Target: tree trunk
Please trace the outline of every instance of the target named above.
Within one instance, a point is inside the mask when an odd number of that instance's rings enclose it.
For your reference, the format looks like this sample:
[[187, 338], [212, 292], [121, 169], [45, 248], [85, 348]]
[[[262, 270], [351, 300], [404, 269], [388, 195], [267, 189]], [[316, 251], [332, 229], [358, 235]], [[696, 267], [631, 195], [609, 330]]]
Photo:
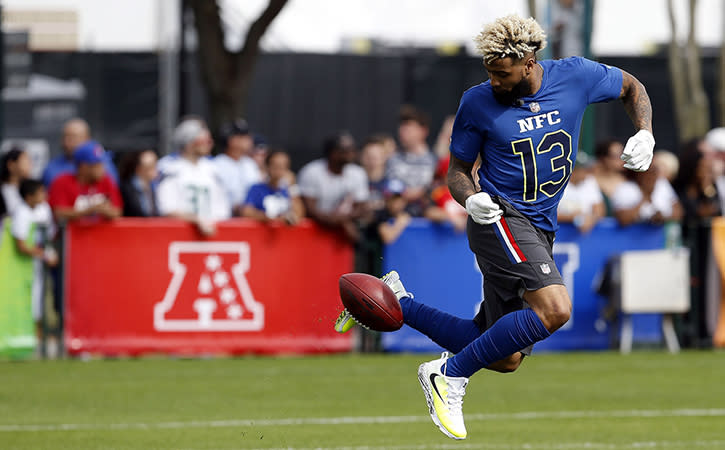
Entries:
[[251, 24], [242, 47], [237, 53], [227, 50], [224, 44], [224, 31], [221, 21], [218, 2], [209, 0], [190, 0], [190, 5], [194, 13], [195, 21], [199, 44], [199, 68], [203, 85], [205, 89], [210, 113], [209, 122], [211, 130], [217, 131], [222, 124], [244, 116], [246, 112], [246, 103], [256, 61], [259, 54], [259, 42], [269, 26], [286, 4], [288, 0], [270, 0], [262, 14]]
[[700, 50], [697, 44], [695, 34], [695, 17], [697, 5], [697, 0], [690, 0], [689, 5], [689, 28], [687, 46], [687, 51], [685, 63], [688, 70], [688, 86], [689, 90], [688, 94], [692, 104], [692, 115], [689, 119], [691, 126], [691, 138], [702, 137], [710, 130], [709, 101], [705, 91], [702, 79], [702, 62]]
[[680, 142], [685, 142], [691, 139], [703, 136], [709, 128], [709, 115], [708, 102], [703, 86], [700, 54], [695, 39], [695, 22], [696, 0], [690, 0], [689, 4], [688, 37], [686, 47], [682, 48], [677, 41], [676, 28], [676, 22], [674, 14], [673, 0], [668, 0], [668, 9], [671, 32], [671, 39], [668, 54], [668, 61], [673, 101], [673, 106]]
[[536, 0], [527, 0], [528, 8], [530, 17], [536, 19], [537, 15], [536, 14]]

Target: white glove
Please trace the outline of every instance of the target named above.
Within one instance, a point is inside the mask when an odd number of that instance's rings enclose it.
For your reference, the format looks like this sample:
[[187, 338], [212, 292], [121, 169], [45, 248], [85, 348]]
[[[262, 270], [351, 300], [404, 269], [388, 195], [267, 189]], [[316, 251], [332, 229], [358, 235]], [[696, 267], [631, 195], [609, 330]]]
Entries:
[[499, 221], [503, 214], [503, 211], [498, 204], [493, 201], [488, 193], [480, 192], [469, 196], [466, 200], [466, 211], [476, 223], [483, 225], [489, 225]]
[[655, 142], [653, 134], [646, 130], [640, 130], [628, 140], [620, 158], [625, 162], [624, 167], [638, 172], [642, 172], [648, 169], [653, 158], [653, 153]]

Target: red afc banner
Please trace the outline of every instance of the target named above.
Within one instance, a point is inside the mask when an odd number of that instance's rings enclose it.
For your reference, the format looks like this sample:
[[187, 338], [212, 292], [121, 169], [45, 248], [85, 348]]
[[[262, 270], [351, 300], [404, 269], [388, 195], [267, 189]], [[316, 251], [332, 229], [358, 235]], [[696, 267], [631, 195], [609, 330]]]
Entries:
[[191, 224], [165, 219], [122, 219], [102, 224], [71, 224], [66, 228], [65, 285], [65, 345], [69, 353], [135, 354], [157, 352], [178, 354], [307, 353], [347, 351], [352, 347], [351, 336], [336, 334], [332, 325], [341, 308], [337, 287], [339, 276], [353, 269], [353, 249], [344, 239], [309, 222], [292, 227], [281, 225], [265, 225], [242, 219], [221, 222], [213, 238], [203, 239]]

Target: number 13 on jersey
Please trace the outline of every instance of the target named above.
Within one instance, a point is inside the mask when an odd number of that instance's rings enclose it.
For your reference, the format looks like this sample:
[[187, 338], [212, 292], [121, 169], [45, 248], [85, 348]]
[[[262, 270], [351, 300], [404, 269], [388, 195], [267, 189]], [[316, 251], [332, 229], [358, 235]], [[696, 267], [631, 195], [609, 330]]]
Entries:
[[[533, 202], [537, 200], [538, 192], [541, 192], [549, 197], [555, 196], [565, 184], [569, 177], [573, 168], [571, 136], [563, 130], [558, 130], [546, 134], [539, 142], [535, 149], [531, 138], [518, 140], [511, 143], [514, 154], [518, 155], [521, 159], [523, 175], [523, 200], [527, 202]], [[547, 154], [550, 168], [542, 167], [540, 170], [537, 166], [537, 155], [544, 155]], [[539, 178], [547, 180], [539, 183]]]

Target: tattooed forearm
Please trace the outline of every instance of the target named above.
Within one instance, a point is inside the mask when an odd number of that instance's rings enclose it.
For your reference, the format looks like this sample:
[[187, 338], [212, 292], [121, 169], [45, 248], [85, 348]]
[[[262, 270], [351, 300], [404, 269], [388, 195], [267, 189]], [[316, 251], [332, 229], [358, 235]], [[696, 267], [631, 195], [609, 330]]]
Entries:
[[457, 202], [464, 206], [467, 198], [476, 193], [475, 185], [472, 176], [473, 163], [467, 163], [451, 155], [449, 169], [447, 175], [447, 183], [451, 194]]
[[623, 71], [623, 84], [620, 97], [624, 105], [626, 111], [632, 122], [637, 130], [644, 129], [652, 132], [652, 109], [649, 97], [644, 86], [638, 80], [628, 73]]

